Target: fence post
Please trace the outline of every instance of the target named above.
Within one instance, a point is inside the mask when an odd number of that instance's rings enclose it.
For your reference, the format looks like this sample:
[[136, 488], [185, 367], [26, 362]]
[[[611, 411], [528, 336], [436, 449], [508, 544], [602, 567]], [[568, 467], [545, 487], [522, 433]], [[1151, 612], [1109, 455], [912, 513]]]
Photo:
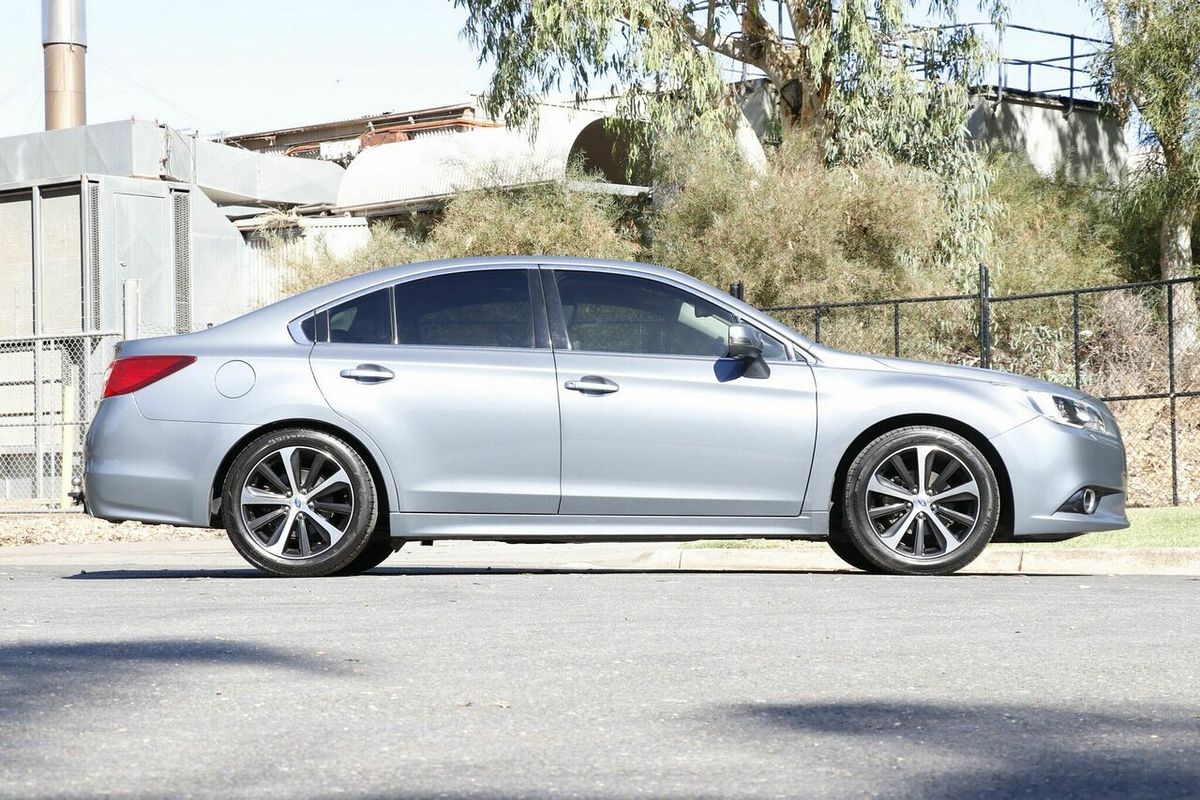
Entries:
[[740, 301], [744, 301], [744, 286], [743, 282], [739, 280], [734, 282], [730, 285], [729, 294], [736, 299]]
[[70, 508], [72, 503], [69, 493], [72, 489], [72, 480], [74, 476], [75, 456], [77, 441], [79, 434], [78, 422], [79, 380], [73, 358], [66, 345], [71, 340], [60, 340], [60, 356], [62, 363], [60, 431], [60, 475], [58, 499], [58, 507], [63, 509]]
[[1073, 111], [1074, 104], [1075, 74], [1075, 34], [1069, 34], [1069, 93], [1068, 106], [1066, 110], [1066, 116], [1070, 116]]
[[896, 301], [893, 305], [893, 332], [894, 356], [899, 358], [901, 354], [900, 333], [900, 303]]
[[1074, 386], [1077, 390], [1081, 388], [1081, 366], [1080, 343], [1080, 293], [1077, 291], [1072, 294], [1073, 310], [1073, 350], [1074, 372]]
[[33, 474], [33, 496], [41, 500], [44, 496], [46, 480], [43, 474], [47, 472], [44, 454], [47, 441], [42, 426], [44, 413], [42, 383], [44, 375], [43, 352], [43, 340], [35, 337], [32, 341], [33, 355], [33, 444], [34, 455]]
[[980, 366], [986, 369], [991, 367], [990, 314], [990, 289], [988, 268], [982, 262], [979, 266], [979, 332], [980, 354]]
[[[1168, 345], [1168, 383], [1170, 418], [1171, 471], [1172, 501], [1173, 506], [1179, 506], [1178, 479], [1177, 414], [1174, 325], [1174, 283], [1167, 283], [1167, 304], [1166, 314]], [[1184, 285], [1184, 289], [1190, 291], [1192, 287]]]
[[815, 309], [814, 318], [814, 326], [815, 340], [817, 343], [821, 343], [821, 307], [817, 306]]

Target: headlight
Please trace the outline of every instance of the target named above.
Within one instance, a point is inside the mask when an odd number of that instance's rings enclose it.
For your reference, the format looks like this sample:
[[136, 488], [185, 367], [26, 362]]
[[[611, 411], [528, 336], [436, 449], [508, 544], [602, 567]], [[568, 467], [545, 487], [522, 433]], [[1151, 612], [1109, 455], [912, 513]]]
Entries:
[[1086, 404], [1070, 398], [1039, 391], [1027, 391], [1026, 395], [1034, 409], [1043, 415], [1062, 424], [1101, 433], [1108, 433], [1107, 425], [1098, 410]]

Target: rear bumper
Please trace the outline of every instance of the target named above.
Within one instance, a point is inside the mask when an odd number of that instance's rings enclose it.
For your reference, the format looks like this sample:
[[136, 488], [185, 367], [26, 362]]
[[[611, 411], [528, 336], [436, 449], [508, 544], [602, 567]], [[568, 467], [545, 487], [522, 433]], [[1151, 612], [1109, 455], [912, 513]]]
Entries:
[[[1125, 450], [1119, 437], [1104, 436], [1066, 426], [1039, 416], [991, 440], [1007, 468], [1012, 486], [1013, 502], [1013, 538], [1029, 540], [1053, 540], [1069, 538], [1083, 533], [1123, 529], [1129, 526], [1125, 511], [1127, 485]], [[1073, 494], [1085, 487], [1097, 487], [1105, 491], [1094, 514], [1071, 513], [1058, 510]]]
[[104, 399], [100, 404], [86, 436], [83, 487], [86, 509], [92, 516], [113, 521], [135, 520], [144, 522], [203, 527], [209, 525], [212, 481], [223, 459], [237, 441], [253, 429], [251, 425], [240, 425], [151, 420], [142, 416], [132, 394]]

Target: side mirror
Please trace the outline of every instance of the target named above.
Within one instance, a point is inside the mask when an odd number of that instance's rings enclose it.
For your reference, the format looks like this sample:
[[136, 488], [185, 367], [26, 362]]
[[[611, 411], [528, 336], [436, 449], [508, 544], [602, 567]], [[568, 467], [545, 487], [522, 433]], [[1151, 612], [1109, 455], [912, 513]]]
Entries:
[[731, 326], [728, 331], [728, 357], [751, 360], [762, 358], [762, 338], [758, 331], [749, 326], [739, 324]]
[[750, 378], [765, 378], [769, 376], [770, 370], [762, 355], [763, 345], [761, 334], [751, 326], [738, 324], [730, 326], [728, 333], [728, 357], [737, 359], [745, 364], [744, 376]]

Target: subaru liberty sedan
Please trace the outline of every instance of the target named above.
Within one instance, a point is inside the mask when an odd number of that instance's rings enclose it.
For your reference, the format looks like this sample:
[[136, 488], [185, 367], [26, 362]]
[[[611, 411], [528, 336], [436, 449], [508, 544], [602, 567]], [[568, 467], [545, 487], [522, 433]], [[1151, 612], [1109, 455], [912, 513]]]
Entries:
[[90, 513], [106, 520], [225, 527], [235, 548], [251, 565], [277, 576], [318, 576], [361, 572], [377, 565], [406, 542], [464, 538], [517, 543], [745, 538], [825, 540], [844, 561], [861, 570], [901, 574], [948, 574], [968, 565], [992, 541], [1060, 540], [1086, 532], [1125, 528], [1125, 454], [1115, 419], [1102, 402], [1073, 389], [1000, 372], [846, 353], [814, 343], [766, 314], [682, 273], [638, 263], [513, 257], [441, 261], [393, 267], [331, 283], [197, 333], [122, 342], [88, 435], [81, 499]]

